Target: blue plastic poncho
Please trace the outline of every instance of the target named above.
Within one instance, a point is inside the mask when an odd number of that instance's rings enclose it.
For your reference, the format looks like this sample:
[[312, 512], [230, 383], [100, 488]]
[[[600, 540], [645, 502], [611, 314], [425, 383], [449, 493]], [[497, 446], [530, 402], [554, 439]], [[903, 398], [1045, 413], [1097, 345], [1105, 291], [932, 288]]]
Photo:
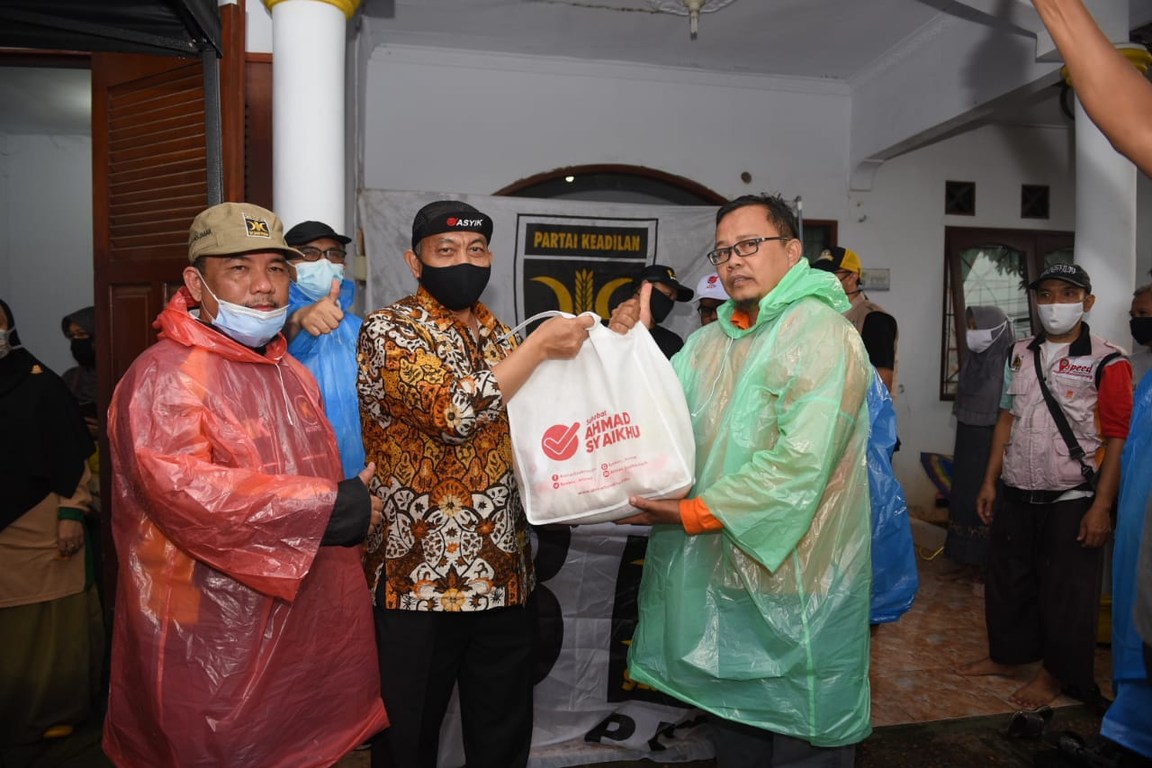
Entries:
[[879, 375], [874, 375], [868, 395], [868, 406], [871, 419], [871, 429], [868, 447], [868, 461], [872, 522], [872, 579], [871, 624], [895, 622], [912, 606], [919, 584], [915, 551], [905, 497], [902, 488], [893, 471], [891, 459], [897, 437], [896, 417], [891, 398]]
[[680, 526], [654, 526], [649, 539], [639, 598], [639, 622], [629, 654], [630, 677], [726, 719], [799, 738], [823, 747], [857, 743], [870, 733], [869, 681], [870, 523], [866, 453], [869, 431], [866, 397], [873, 372], [858, 333], [840, 314], [848, 302], [832, 274], [812, 270], [801, 260], [762, 301], [755, 325], [743, 330], [732, 325], [733, 302], [721, 306], [718, 321], [693, 334], [672, 362], [687, 397], [696, 443], [696, 484], [688, 496], [700, 497], [724, 529], [691, 536]]
[[[353, 301], [355, 288], [354, 281], [345, 279], [341, 284], [340, 304], [345, 316], [336, 329], [330, 333], [316, 337], [301, 329], [289, 345], [288, 351], [308, 368], [316, 379], [322, 394], [327, 418], [335, 431], [345, 477], [354, 477], [364, 468], [365, 460], [356, 385], [357, 369], [356, 354], [357, 342], [362, 319], [349, 311]], [[323, 297], [311, 297], [294, 282], [290, 285], [289, 302], [289, 315]]]
[[1101, 726], [1101, 735], [1147, 757], [1152, 757], [1152, 687], [1143, 658], [1143, 647], [1133, 619], [1139, 554], [1144, 528], [1146, 510], [1152, 494], [1152, 416], [1152, 376], [1145, 376], [1136, 393], [1129, 435], [1122, 454], [1121, 481], [1113, 558], [1112, 602], [1112, 648], [1114, 701], [1108, 709]]

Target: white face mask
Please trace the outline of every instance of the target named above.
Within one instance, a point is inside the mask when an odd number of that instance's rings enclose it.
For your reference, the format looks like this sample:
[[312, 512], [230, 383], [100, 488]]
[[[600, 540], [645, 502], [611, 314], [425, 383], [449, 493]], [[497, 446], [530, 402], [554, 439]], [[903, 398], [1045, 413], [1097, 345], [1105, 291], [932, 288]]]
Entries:
[[314, 262], [301, 261], [295, 264], [297, 276], [296, 285], [301, 289], [311, 298], [317, 300], [329, 295], [332, 287], [332, 279], [344, 280], [345, 268], [343, 264], [334, 264], [324, 257]]
[[966, 333], [967, 346], [970, 351], [978, 354], [988, 349], [1005, 329], [1007, 325], [1007, 321], [993, 328], [989, 329], [969, 329]]
[[206, 282], [202, 278], [201, 282], [204, 288], [217, 301], [218, 309], [212, 325], [225, 332], [228, 336], [249, 347], [260, 347], [265, 345], [279, 333], [285, 323], [287, 315], [287, 305], [270, 311], [259, 310], [219, 299], [208, 287]]
[[9, 340], [10, 330], [0, 330], [0, 359], [6, 356], [11, 350], [11, 346]]
[[1037, 310], [1041, 323], [1048, 335], [1058, 336], [1066, 334], [1071, 331], [1081, 319], [1084, 313], [1083, 303], [1054, 303], [1037, 305]]

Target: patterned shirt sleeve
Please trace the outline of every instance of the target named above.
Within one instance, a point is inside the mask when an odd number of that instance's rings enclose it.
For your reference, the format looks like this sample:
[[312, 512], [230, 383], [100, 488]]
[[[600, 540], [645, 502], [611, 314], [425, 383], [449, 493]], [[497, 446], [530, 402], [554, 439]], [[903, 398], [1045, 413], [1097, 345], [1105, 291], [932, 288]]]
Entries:
[[[449, 444], [457, 445], [468, 440], [479, 426], [498, 417], [505, 406], [495, 375], [486, 364], [475, 365], [471, 353], [455, 329], [439, 329], [433, 321], [405, 315], [395, 310], [381, 310], [365, 320], [359, 339], [358, 352], [360, 371], [358, 387], [362, 405], [377, 419], [385, 413]], [[471, 371], [465, 375], [456, 375], [458, 370]]]

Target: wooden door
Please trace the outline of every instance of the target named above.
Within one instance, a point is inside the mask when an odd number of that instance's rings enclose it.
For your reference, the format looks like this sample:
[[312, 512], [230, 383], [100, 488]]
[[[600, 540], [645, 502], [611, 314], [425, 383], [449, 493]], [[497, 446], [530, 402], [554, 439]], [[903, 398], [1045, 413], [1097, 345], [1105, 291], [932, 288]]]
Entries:
[[[152, 324], [168, 299], [180, 288], [187, 259], [188, 230], [193, 218], [209, 204], [209, 189], [203, 68], [202, 60], [134, 54], [94, 53], [92, 57], [92, 150], [94, 283], [97, 331], [98, 410], [101, 421], [101, 455], [107, 458], [106, 413], [116, 384], [137, 356], [157, 339]], [[225, 55], [220, 63], [223, 184], [225, 200], [240, 200], [243, 194], [244, 98], [243, 8], [232, 5], [222, 7]], [[105, 594], [114, 595], [116, 560], [108, 525], [112, 512], [110, 460], [101, 461]]]

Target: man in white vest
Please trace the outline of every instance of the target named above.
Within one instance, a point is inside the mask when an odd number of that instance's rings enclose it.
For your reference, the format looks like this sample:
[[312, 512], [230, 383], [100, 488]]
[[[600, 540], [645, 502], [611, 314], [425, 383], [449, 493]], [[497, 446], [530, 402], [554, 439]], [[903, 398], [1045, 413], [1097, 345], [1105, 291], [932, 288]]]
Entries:
[[1088, 274], [1079, 265], [1060, 263], [1049, 266], [1031, 285], [1043, 333], [1016, 342], [1007, 360], [1001, 407], [977, 508], [981, 519], [992, 528], [985, 595], [989, 656], [959, 668], [960, 675], [1015, 675], [1021, 665], [1043, 662], [1034, 677], [1011, 696], [1012, 701], [1029, 710], [1048, 704], [1063, 690], [1082, 699], [1095, 696], [1093, 665], [1102, 570], [1102, 549], [1111, 532], [1110, 510], [1119, 485], [1120, 457], [1128, 434], [1132, 405], [1131, 368], [1121, 349], [1091, 333], [1083, 318], [1095, 303]]

